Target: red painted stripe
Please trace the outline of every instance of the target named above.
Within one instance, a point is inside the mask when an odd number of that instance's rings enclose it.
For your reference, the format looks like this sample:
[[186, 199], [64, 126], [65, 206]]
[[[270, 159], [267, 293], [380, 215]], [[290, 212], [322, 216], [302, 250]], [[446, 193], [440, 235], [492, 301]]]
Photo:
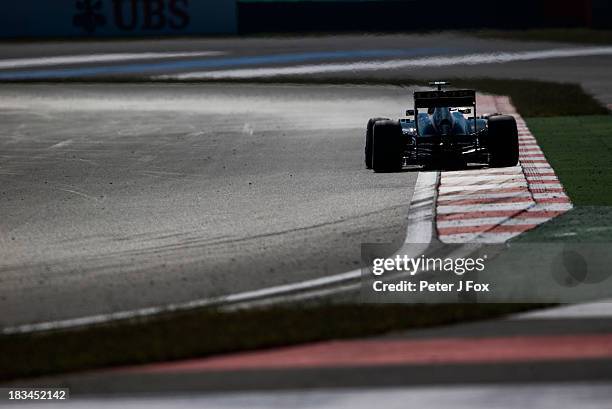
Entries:
[[558, 179], [552, 180], [543, 180], [533, 179], [532, 177], [532, 179], [528, 181], [530, 184], [534, 184], [553, 185], [560, 185], [560, 183]]
[[529, 167], [530, 171], [528, 172], [526, 172], [525, 176], [528, 178], [534, 178], [544, 176], [556, 176], [556, 173], [551, 171], [537, 172], [532, 171], [530, 170], [532, 169], [534, 170], [539, 168], [530, 168]]
[[501, 170], [497, 171], [487, 171], [482, 173], [460, 174], [453, 174], [452, 172], [444, 173], [442, 176], [442, 185], [450, 180], [453, 182], [461, 181], [464, 182], [476, 176], [501, 176], [518, 177], [522, 176], [520, 171], [518, 172], [515, 170]]
[[224, 371], [315, 368], [414, 365], [473, 364], [514, 362], [518, 363], [612, 358], [612, 334], [581, 335], [539, 336], [524, 336], [489, 338], [456, 338], [413, 340], [368, 340], [334, 341], [260, 351], [240, 353], [216, 357], [116, 369], [121, 372], [154, 373]]
[[529, 164], [536, 163], [548, 163], [546, 159], [538, 160], [524, 160], [520, 159], [521, 163]]
[[442, 236], [449, 235], [483, 233], [485, 232], [490, 233], [520, 233], [536, 227], [536, 224], [526, 224], [524, 225], [491, 225], [469, 226], [462, 226], [442, 228], [438, 228], [438, 234]]
[[559, 210], [538, 210], [534, 211], [528, 210], [525, 212], [523, 212], [516, 216], [516, 218], [553, 218], [566, 212], [565, 211]]
[[532, 201], [531, 197], [503, 197], [499, 198], [485, 198], [469, 199], [447, 200], [439, 200], [437, 205], [462, 205], [495, 204], [522, 203], [527, 203]]
[[446, 196], [463, 195], [479, 195], [492, 194], [515, 193], [519, 193], [521, 192], [528, 193], [529, 189], [526, 187], [515, 187], [513, 188], [486, 189], [473, 190], [465, 191], [456, 191], [441, 193], [439, 196], [440, 199], [442, 199]]
[[560, 183], [558, 179], [543, 179], [536, 177], [527, 178], [530, 185], [536, 184], [553, 185], [560, 185]]
[[480, 185], [486, 185], [497, 184], [501, 186], [503, 182], [504, 183], [517, 183], [524, 182], [524, 176], [522, 175], [511, 174], [504, 178], [503, 175], [496, 175], [501, 177], [499, 178], [483, 179], [477, 180], [465, 178], [442, 179], [441, 187], [450, 187], [457, 188], [469, 186], [472, 187], [476, 187]]
[[564, 191], [565, 190], [561, 187], [544, 187], [542, 188], [532, 188], [533, 193], [563, 193]]
[[497, 211], [480, 211], [456, 213], [444, 214], [440, 214], [436, 217], [438, 221], [446, 221], [470, 219], [480, 218], [495, 217], [533, 218], [552, 218], [564, 213], [566, 211], [524, 211], [502, 210]]
[[550, 165], [546, 166], [523, 166], [523, 172], [526, 174], [535, 174], [540, 175], [554, 172], [554, 171]]
[[568, 197], [559, 197], [555, 198], [538, 198], [534, 199], [538, 204], [545, 203], [570, 203], [570, 201]]

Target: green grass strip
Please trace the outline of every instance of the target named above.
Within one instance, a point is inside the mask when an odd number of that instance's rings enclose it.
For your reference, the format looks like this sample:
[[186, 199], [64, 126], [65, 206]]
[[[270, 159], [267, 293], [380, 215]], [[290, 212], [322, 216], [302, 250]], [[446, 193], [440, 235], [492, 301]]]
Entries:
[[600, 116], [583, 116], [540, 118], [527, 118], [527, 123], [531, 131], [535, 135], [549, 162], [555, 170], [573, 203], [578, 206], [612, 206], [612, 115], [602, 115]]
[[554, 169], [576, 208], [527, 233], [518, 237], [515, 241], [548, 242], [599, 242], [612, 243], [612, 115], [584, 116], [541, 118], [526, 118], [527, 124], [537, 139], [545, 154], [547, 159]]

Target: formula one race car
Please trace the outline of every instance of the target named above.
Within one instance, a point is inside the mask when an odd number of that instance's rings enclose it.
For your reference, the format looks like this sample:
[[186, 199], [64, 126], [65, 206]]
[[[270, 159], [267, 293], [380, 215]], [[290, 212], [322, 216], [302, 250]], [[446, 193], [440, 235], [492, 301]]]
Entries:
[[[377, 172], [389, 172], [398, 171], [407, 166], [418, 166], [435, 169], [464, 167], [473, 164], [495, 167], [506, 167], [518, 165], [518, 133], [515, 118], [509, 115], [493, 114], [476, 117], [476, 94], [474, 90], [441, 90], [447, 82], [434, 82], [429, 84], [437, 86], [437, 90], [421, 92], [414, 92], [414, 110], [406, 110], [406, 117], [398, 120], [391, 120], [384, 118], [374, 118], [369, 120], [366, 131], [365, 158], [366, 167]], [[419, 112], [420, 107], [428, 112]]]

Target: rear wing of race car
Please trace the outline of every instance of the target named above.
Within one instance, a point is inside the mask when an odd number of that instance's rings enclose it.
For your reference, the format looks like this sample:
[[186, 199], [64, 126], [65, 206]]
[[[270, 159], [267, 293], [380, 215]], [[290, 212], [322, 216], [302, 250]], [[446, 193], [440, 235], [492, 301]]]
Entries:
[[471, 106], [473, 111], [474, 130], [477, 130], [476, 113], [476, 94], [475, 90], [453, 90], [445, 91], [441, 89], [443, 85], [449, 85], [445, 82], [434, 82], [429, 85], [438, 85], [438, 90], [430, 91], [421, 91], [414, 92], [414, 108], [415, 121], [418, 134], [418, 121], [417, 117], [419, 108], [429, 108], [446, 107], [451, 108]]
[[414, 92], [414, 105], [415, 109], [422, 108], [451, 107], [459, 107], [476, 106], [476, 94], [474, 90], [452, 90], [448, 91], [438, 90], [436, 91], [428, 91]]

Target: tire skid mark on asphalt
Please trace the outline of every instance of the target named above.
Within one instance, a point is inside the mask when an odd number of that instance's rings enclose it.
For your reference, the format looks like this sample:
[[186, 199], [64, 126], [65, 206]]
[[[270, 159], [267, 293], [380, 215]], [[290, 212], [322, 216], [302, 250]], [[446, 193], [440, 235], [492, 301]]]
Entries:
[[440, 179], [436, 221], [438, 237], [442, 242], [453, 243], [478, 242], [487, 243], [499, 243], [504, 242], [549, 220], [571, 209], [572, 205], [553, 169], [548, 162], [536, 139], [531, 133], [523, 120], [512, 105], [508, 97], [478, 95], [481, 112], [502, 112], [514, 116], [517, 121], [519, 140], [519, 166], [503, 169], [487, 169], [476, 171], [443, 172]]

